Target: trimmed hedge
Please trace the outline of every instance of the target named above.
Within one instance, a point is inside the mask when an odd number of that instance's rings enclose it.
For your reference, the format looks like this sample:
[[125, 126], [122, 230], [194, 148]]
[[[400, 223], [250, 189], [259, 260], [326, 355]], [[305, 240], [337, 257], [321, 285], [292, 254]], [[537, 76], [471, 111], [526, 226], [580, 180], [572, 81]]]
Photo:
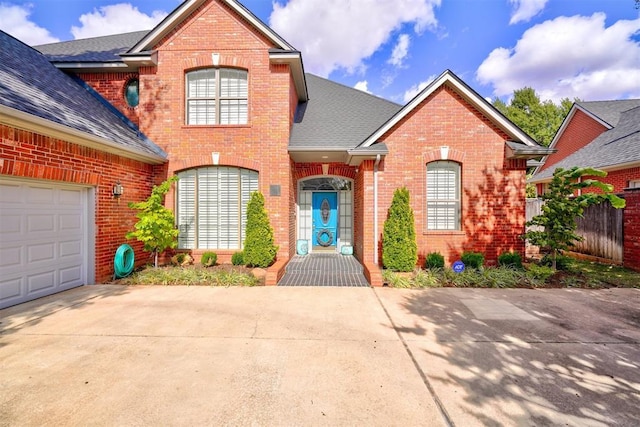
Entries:
[[395, 190], [391, 205], [388, 212], [388, 216], [384, 223], [382, 242], [382, 259], [384, 267], [393, 271], [409, 272], [414, 270], [418, 260], [415, 228], [414, 219], [414, 215], [410, 205], [410, 198], [408, 189], [404, 187]]

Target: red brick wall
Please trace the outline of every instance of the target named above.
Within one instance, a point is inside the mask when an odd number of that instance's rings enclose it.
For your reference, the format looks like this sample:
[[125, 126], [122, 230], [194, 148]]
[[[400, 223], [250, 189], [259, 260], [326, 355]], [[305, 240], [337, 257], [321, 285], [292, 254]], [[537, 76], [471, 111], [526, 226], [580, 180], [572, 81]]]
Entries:
[[[291, 164], [287, 149], [291, 123], [297, 97], [293, 94], [291, 74], [288, 65], [270, 65], [268, 50], [273, 46], [226, 6], [214, 1], [204, 3], [194, 14], [157, 45], [158, 66], [140, 68], [140, 127], [145, 134], [169, 154], [169, 164], [167, 173], [171, 175], [182, 169], [212, 165], [212, 152], [219, 153], [219, 165], [249, 168], [259, 172], [259, 189], [265, 197], [265, 203], [279, 248], [278, 259], [288, 259], [295, 251], [295, 226], [294, 212], [291, 208], [296, 189], [292, 187]], [[248, 70], [248, 121], [247, 125], [185, 126], [185, 72], [202, 67], [213, 67], [212, 53], [219, 53], [219, 67], [230, 67]], [[220, 262], [227, 262], [235, 250], [216, 250]], [[280, 185], [280, 196], [270, 196], [270, 185]], [[172, 192], [167, 199], [167, 206], [174, 208], [174, 196]]]
[[[444, 87], [435, 92], [408, 116], [387, 133], [382, 139], [388, 146], [389, 152], [381, 166], [379, 177], [379, 215], [378, 222], [380, 241], [384, 222], [395, 189], [404, 186], [409, 189], [415, 220], [420, 265], [428, 252], [439, 251], [449, 263], [455, 261], [463, 250], [471, 250], [485, 253], [486, 264], [496, 264], [499, 253], [512, 250], [524, 253], [524, 242], [518, 237], [524, 232], [525, 212], [525, 161], [505, 161], [505, 141], [508, 137], [450, 88]], [[440, 159], [440, 146], [449, 146], [448, 159], [461, 163], [462, 185], [462, 229], [458, 231], [427, 231], [426, 226], [426, 163]], [[365, 228], [365, 258], [371, 258], [366, 249], [371, 231]], [[371, 219], [365, 215], [365, 221]]]
[[624, 238], [623, 263], [625, 267], [640, 271], [640, 189], [629, 189], [623, 194], [625, 195], [626, 205], [624, 213]]
[[[584, 179], [596, 179], [604, 183], [610, 184], [614, 186], [613, 193], [620, 193], [629, 186], [629, 181], [640, 179], [640, 167], [635, 167], [631, 168], [614, 171], [609, 172], [606, 177], [591, 177], [585, 176]], [[596, 188], [594, 189], [589, 188], [583, 191], [588, 192], [601, 193], [601, 190]]]
[[[129, 243], [135, 250], [136, 265], [140, 265], [146, 263], [148, 255], [141, 250], [142, 246], [137, 241], [126, 241], [125, 234], [132, 229], [136, 221], [135, 212], [127, 207], [128, 202], [142, 200], [147, 198], [153, 183], [154, 166], [47, 136], [6, 126], [0, 124], [0, 174], [4, 175], [85, 185], [95, 188], [95, 258], [96, 282], [104, 282], [113, 276], [113, 261], [115, 252], [120, 244]], [[119, 180], [125, 188], [124, 194], [118, 201], [112, 197], [112, 186]]]
[[549, 168], [563, 159], [572, 154], [579, 149], [585, 146], [606, 130], [607, 128], [580, 110], [576, 110], [575, 114], [554, 146], [558, 151], [550, 155], [546, 158], [544, 166], [540, 169], [541, 171]]
[[138, 78], [137, 73], [123, 73], [110, 72], [106, 73], [81, 73], [78, 75], [82, 80], [88, 84], [130, 120], [137, 125], [139, 124], [138, 107], [130, 107], [125, 100], [125, 86], [130, 80]]

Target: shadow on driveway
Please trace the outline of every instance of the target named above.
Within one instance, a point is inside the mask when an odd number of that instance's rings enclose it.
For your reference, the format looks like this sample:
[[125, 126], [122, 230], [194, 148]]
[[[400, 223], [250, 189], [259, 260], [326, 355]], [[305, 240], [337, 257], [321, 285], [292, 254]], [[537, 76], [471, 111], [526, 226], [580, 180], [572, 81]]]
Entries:
[[382, 289], [377, 291], [396, 328], [425, 374], [454, 424], [462, 426], [481, 425], [507, 425], [640, 426], [640, 291], [635, 289], [583, 290], [491, 290], [458, 289], [403, 290]]

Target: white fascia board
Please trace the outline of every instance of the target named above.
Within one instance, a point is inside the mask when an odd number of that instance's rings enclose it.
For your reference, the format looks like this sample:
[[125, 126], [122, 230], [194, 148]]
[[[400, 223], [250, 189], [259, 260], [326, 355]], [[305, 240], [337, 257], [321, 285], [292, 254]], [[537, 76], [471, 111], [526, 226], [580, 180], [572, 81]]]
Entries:
[[120, 71], [128, 69], [129, 67], [126, 63], [122, 62], [52, 62], [52, 65], [59, 69], [78, 70], [98, 69], [103, 71], [116, 69], [116, 71]]
[[298, 100], [301, 102], [305, 102], [309, 100], [308, 91], [304, 69], [300, 52], [294, 51], [289, 52], [270, 52], [269, 57], [271, 63], [279, 64], [285, 64], [289, 65], [291, 70], [298, 95]]
[[68, 127], [12, 108], [0, 105], [0, 122], [10, 126], [42, 134], [54, 138], [78, 144], [90, 148], [119, 155], [120, 156], [152, 164], [160, 164], [164, 163], [168, 160], [162, 156], [144, 152], [136, 149], [118, 144], [108, 139], [104, 138]]
[[539, 145], [510, 121], [488, 104], [489, 103], [455, 77], [448, 69], [435, 80], [407, 104], [394, 116], [365, 141], [361, 146], [369, 146], [374, 143], [395, 125], [412, 111], [429, 96], [445, 83], [449, 83], [454, 89], [481, 112], [507, 133], [511, 137], [529, 146], [536, 147]]
[[[146, 50], [152, 49], [161, 39], [189, 16], [194, 11], [203, 4], [206, 0], [186, 0], [166, 18], [152, 30], [147, 35], [128, 51], [130, 53], [137, 53]], [[227, 5], [271, 41], [279, 48], [287, 50], [296, 50], [242, 5], [234, 0], [221, 0]]]

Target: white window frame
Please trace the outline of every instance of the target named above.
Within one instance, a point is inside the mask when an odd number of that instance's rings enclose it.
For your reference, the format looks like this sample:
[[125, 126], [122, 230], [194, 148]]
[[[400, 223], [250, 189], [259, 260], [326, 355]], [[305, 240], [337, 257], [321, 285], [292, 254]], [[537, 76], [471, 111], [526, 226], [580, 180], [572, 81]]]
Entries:
[[242, 168], [222, 166], [207, 166], [179, 172], [176, 198], [176, 220], [179, 231], [178, 242], [178, 249], [241, 249], [246, 235], [246, 212], [251, 193], [258, 190], [258, 172]]
[[246, 125], [248, 121], [248, 72], [242, 69], [226, 68], [205, 68], [186, 72], [185, 77], [185, 124], [190, 125]]
[[427, 184], [426, 193], [426, 210], [427, 214], [426, 231], [461, 231], [461, 165], [457, 162], [445, 160], [439, 160], [432, 162], [426, 164], [426, 180]]

